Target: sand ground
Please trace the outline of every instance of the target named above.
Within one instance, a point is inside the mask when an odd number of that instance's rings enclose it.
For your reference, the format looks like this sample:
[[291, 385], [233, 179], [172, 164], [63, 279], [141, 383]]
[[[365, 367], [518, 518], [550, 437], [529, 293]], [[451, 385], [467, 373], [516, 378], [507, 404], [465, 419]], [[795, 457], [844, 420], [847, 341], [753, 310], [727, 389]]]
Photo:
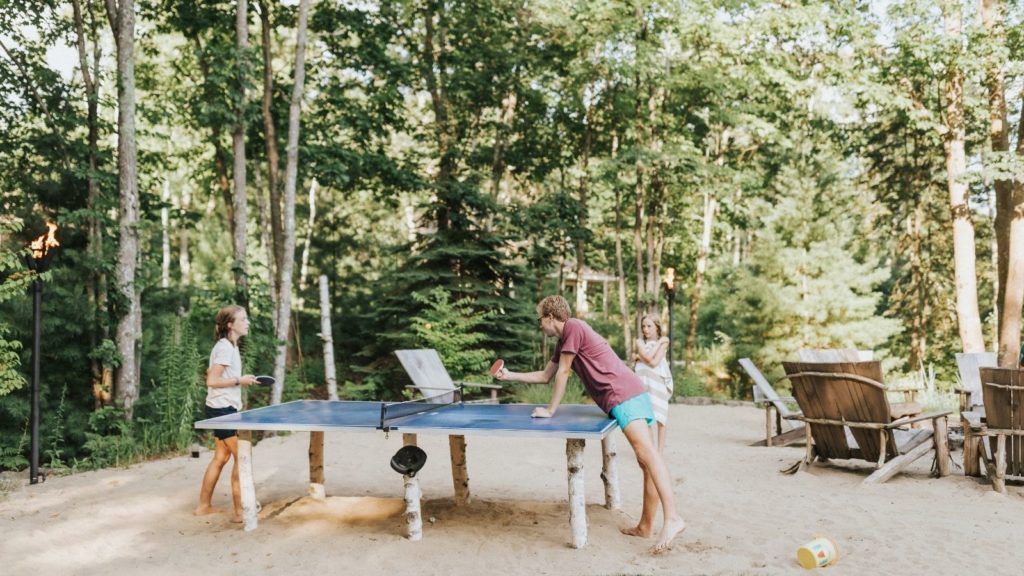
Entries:
[[[257, 494], [264, 507], [258, 529], [248, 534], [229, 522], [229, 514], [193, 517], [201, 475], [211, 456], [173, 458], [117, 469], [50, 478], [37, 486], [21, 486], [0, 502], [0, 575], [188, 575], [279, 574], [440, 575], [517, 574], [802, 574], [794, 556], [798, 546], [821, 534], [836, 541], [841, 556], [826, 574], [1021, 574], [1024, 567], [1024, 487], [1011, 485], [1007, 496], [996, 494], [986, 482], [964, 477], [959, 469], [943, 480], [929, 477], [930, 457], [922, 458], [911, 471], [877, 487], [859, 484], [871, 469], [863, 463], [841, 467], [817, 465], [792, 477], [778, 472], [801, 458], [803, 447], [761, 448], [747, 446], [763, 431], [763, 412], [751, 406], [671, 406], [666, 458], [673, 474], [680, 511], [690, 526], [667, 555], [651, 556], [647, 551], [652, 541], [622, 536], [618, 530], [636, 521], [641, 503], [641, 476], [622, 433], [617, 434], [623, 510], [603, 509], [600, 443], [588, 442], [585, 456], [589, 544], [581, 550], [569, 549], [565, 443], [553, 440], [467, 437], [472, 502], [466, 508], [453, 506], [447, 439], [442, 437], [419, 436], [430, 459], [419, 476], [424, 495], [424, 537], [419, 543], [402, 538], [402, 479], [389, 468], [390, 456], [402, 445], [401, 434], [327, 433], [325, 452], [327, 502], [302, 497], [306, 490], [308, 433], [266, 438], [253, 451]], [[230, 506], [227, 471], [214, 496], [216, 505]]]

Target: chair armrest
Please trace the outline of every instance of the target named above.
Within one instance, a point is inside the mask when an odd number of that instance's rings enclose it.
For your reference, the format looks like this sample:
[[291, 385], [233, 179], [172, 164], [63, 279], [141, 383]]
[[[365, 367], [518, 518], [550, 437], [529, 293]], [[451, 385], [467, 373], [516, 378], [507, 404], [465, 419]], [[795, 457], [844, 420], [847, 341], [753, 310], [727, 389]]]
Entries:
[[965, 411], [960, 413], [962, 418], [967, 424], [967, 425], [973, 429], [979, 429], [983, 426], [982, 421], [983, 413], [972, 411]]
[[942, 411], [940, 412], [935, 412], [919, 415], [912, 418], [908, 417], [902, 418], [892, 422], [886, 428], [894, 428], [915, 422], [934, 419], [947, 416], [953, 413], [953, 411]]

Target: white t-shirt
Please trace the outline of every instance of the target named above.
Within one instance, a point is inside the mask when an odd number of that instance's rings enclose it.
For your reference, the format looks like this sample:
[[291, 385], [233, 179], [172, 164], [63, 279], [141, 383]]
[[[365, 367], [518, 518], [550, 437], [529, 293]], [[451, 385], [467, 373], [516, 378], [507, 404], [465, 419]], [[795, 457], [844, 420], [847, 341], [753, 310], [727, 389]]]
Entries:
[[[225, 366], [221, 377], [234, 379], [242, 377], [242, 364], [239, 349], [226, 338], [222, 338], [216, 343], [211, 352], [208, 366], [221, 365]], [[220, 408], [233, 407], [238, 410], [242, 410], [241, 386], [230, 386], [228, 387], [208, 387], [206, 405], [212, 408]]]

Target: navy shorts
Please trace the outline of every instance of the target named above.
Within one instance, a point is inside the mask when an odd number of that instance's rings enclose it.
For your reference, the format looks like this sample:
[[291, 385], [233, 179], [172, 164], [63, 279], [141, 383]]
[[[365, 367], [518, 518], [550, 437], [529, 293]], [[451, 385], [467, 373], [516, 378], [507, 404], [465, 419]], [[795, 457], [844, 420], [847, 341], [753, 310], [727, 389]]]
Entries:
[[[233, 407], [215, 408], [209, 406], [205, 406], [205, 414], [207, 419], [237, 413], [237, 409]], [[233, 437], [237, 435], [237, 430], [221, 429], [214, 429], [213, 433], [216, 439], [224, 440]]]

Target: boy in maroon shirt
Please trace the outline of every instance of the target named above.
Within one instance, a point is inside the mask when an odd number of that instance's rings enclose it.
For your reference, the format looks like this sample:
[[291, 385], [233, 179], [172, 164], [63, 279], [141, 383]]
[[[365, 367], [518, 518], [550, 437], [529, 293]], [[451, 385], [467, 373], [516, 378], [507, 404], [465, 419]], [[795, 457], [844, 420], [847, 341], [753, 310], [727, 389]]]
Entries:
[[687, 527], [676, 509], [670, 474], [664, 461], [654, 445], [651, 428], [655, 420], [649, 397], [638, 377], [618, 357], [607, 342], [582, 320], [570, 318], [568, 303], [562, 296], [545, 297], [537, 306], [540, 328], [545, 335], [559, 338], [553, 356], [543, 371], [517, 373], [502, 369], [496, 374], [497, 379], [530, 383], [550, 383], [554, 377], [553, 393], [548, 407], [536, 407], [531, 416], [541, 418], [553, 417], [563, 397], [570, 371], [575, 371], [591, 397], [601, 409], [616, 419], [635, 452], [644, 477], [644, 493], [642, 514], [637, 526], [621, 530], [626, 535], [647, 537], [651, 535], [659, 501], [661, 505], [664, 519], [657, 543], [650, 550], [656, 554], [666, 551], [675, 537]]

